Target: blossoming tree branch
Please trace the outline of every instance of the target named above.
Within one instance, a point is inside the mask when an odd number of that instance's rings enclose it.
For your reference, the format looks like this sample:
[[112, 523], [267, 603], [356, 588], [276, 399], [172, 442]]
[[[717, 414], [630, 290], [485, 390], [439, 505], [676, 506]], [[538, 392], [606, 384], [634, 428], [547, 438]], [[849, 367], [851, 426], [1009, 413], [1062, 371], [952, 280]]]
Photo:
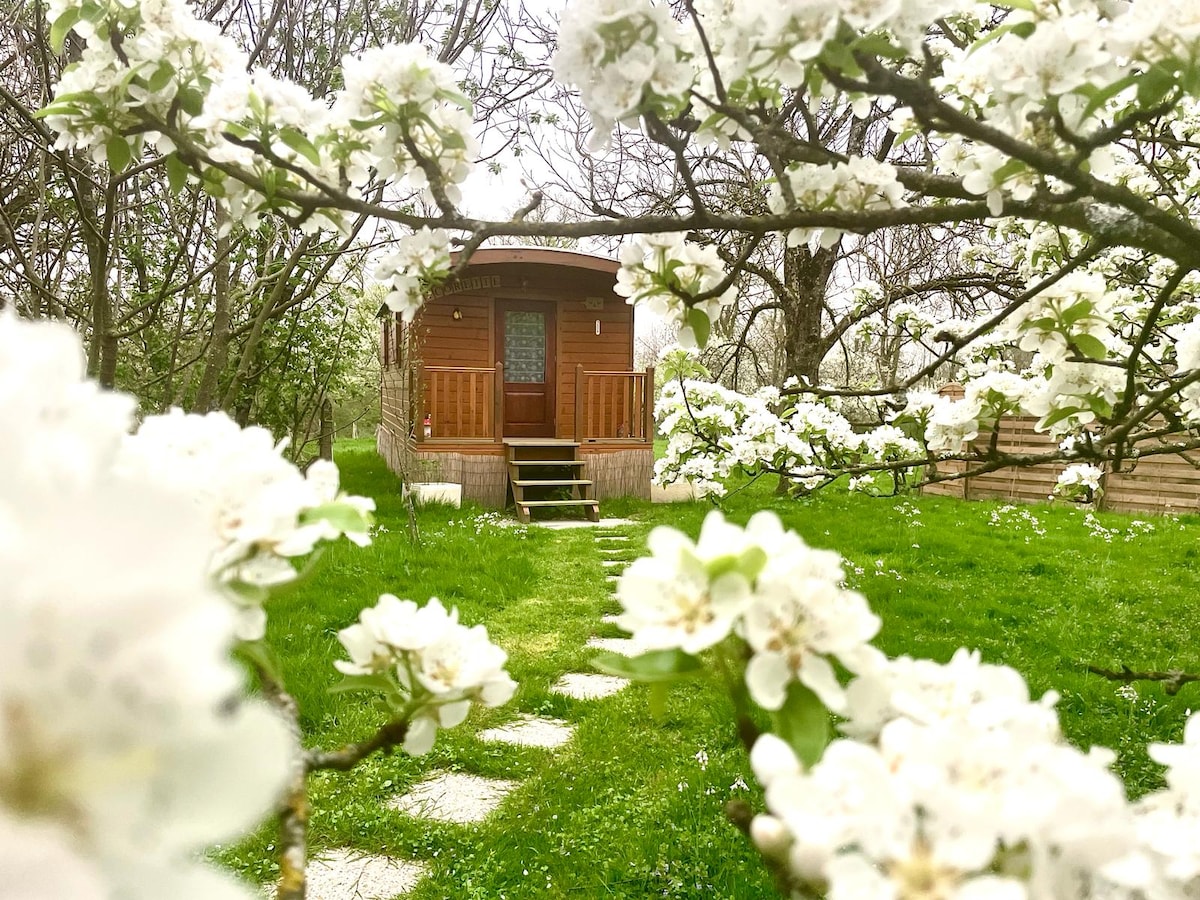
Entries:
[[[672, 214], [574, 223], [476, 220], [460, 211], [460, 189], [477, 154], [470, 105], [447, 70], [419, 46], [376, 48], [343, 60], [341, 88], [322, 98], [254, 68], [245, 52], [178, 0], [53, 0], [48, 15], [56, 46], [73, 33], [83, 46], [41, 116], [63, 148], [113, 167], [162, 166], [175, 189], [196, 184], [221, 205], [230, 234], [273, 216], [307, 231], [340, 231], [361, 215], [395, 223], [407, 234], [376, 266], [392, 308], [411, 318], [428, 286], [450, 274], [452, 245], [469, 252], [494, 236], [638, 235], [621, 250], [620, 292], [676, 321], [683, 343], [704, 344], [721, 309], [737, 300], [740, 270], [703, 243], [705, 235], [786, 233], [791, 244], [815, 249], [892, 226], [991, 221], [1007, 238], [990, 264], [1020, 272], [1026, 288], [978, 321], [913, 323], [933, 360], [905, 382], [862, 390], [796, 383], [750, 398], [704, 385], [684, 358], [662, 409], [672, 444], [660, 477], [692, 477], [714, 491], [733, 468], [768, 469], [816, 486], [845, 473], [870, 488], [876, 476], [961, 458], [978, 469], [1063, 458], [1087, 465], [1200, 446], [1200, 334], [1195, 297], [1200, 241], [1194, 219], [1200, 5], [1191, 0], [978, 4], [954, 0], [686, 0], [675, 9], [649, 0], [577, 0], [563, 17], [555, 73], [580, 91], [601, 147], [616, 126], [640, 129], [671, 151], [690, 202]], [[298, 749], [294, 707], [260, 640], [272, 590], [304, 574], [296, 566], [327, 540], [368, 541], [370, 501], [341, 494], [333, 467], [291, 468], [265, 431], [239, 428], [221, 415], [147, 417], [135, 430], [132, 403], [83, 379], [77, 339], [62, 325], [24, 323], [0, 318], [0, 415], [11, 440], [0, 446], [0, 707], [0, 891], [23, 897], [252, 897], [250, 890], [193, 861], [195, 850], [251, 827], [285, 796], [281, 898], [304, 897], [304, 775], [317, 768], [347, 769], [380, 749], [422, 753], [476, 703], [503, 704], [514, 692], [503, 652], [433, 599], [422, 605], [387, 594], [341, 633], [343, 688], [369, 691], [383, 711], [379, 732], [341, 750]], [[887, 658], [870, 644], [881, 624], [862, 597], [845, 588], [837, 555], [811, 549], [766, 513], [739, 529], [713, 514], [696, 541], [664, 528], [619, 583], [623, 625], [648, 651], [635, 659], [601, 657], [598, 666], [658, 685], [698, 675], [721, 679], [746, 720], [771, 723], [751, 740], [750, 763], [766, 791], [766, 810], [743, 823], [784, 895], [841, 898], [1194, 897], [1200, 872], [1200, 726], [1190, 721], [1183, 745], [1150, 748], [1168, 770], [1168, 788], [1130, 804], [1104, 750], [1081, 751], [1062, 740], [1051, 695], [1032, 700], [1020, 674], [961, 651], [949, 664]], [[714, 212], [693, 183], [688, 146], [758, 154], [772, 172], [767, 212]], [[879, 159], [822, 145], [819, 137], [779, 126], [823, 104], [842, 104], [887, 136]], [[1064, 446], [1038, 459], [1004, 455], [985, 437], [1003, 414], [1033, 414]], [[829, 398], [902, 392], [900, 415], [870, 435], [855, 435]], [[965, 375], [965, 397], [957, 402], [908, 390], [950, 364]], [[268, 703], [247, 696], [229, 653], [238, 647], [256, 663]], [[432, 214], [387, 200], [401, 190], [424, 191]], [[1014, 343], [1033, 358], [1020, 370], [999, 350]], [[1093, 474], [1075, 468], [1064, 489], [1087, 487]]]

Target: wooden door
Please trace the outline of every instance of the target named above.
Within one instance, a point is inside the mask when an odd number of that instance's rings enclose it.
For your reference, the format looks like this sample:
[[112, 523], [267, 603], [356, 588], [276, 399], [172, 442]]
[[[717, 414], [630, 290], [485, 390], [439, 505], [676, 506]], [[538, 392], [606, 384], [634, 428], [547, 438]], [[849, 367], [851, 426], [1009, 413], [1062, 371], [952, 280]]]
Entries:
[[504, 437], [555, 437], [555, 361], [556, 329], [555, 304], [535, 301], [497, 300], [495, 312], [495, 344], [498, 361], [504, 365]]

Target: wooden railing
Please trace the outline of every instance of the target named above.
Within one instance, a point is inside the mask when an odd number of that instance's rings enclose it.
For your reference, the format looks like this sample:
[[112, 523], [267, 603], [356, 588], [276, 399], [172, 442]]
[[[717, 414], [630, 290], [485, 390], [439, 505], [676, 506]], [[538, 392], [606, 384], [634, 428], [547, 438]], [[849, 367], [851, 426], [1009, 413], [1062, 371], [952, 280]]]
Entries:
[[652, 442], [654, 434], [654, 367], [644, 372], [624, 371], [587, 371], [579, 364], [576, 368], [575, 395], [575, 440], [581, 442]]
[[[417, 391], [418, 403], [414, 436], [418, 442], [443, 440], [462, 441], [501, 441], [503, 437], [503, 366], [499, 363], [493, 367], [423, 366]], [[425, 435], [425, 419], [429, 420], [430, 435]]]

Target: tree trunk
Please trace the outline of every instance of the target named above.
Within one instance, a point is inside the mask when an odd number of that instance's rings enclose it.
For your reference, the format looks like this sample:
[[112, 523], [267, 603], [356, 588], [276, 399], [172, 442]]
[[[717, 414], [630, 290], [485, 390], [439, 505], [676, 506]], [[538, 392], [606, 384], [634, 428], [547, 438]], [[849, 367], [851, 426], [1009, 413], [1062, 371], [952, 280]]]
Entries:
[[819, 379], [820, 366], [828, 348], [822, 337], [822, 317], [824, 313], [827, 288], [837, 257], [837, 249], [819, 249], [815, 254], [803, 246], [785, 249], [783, 279], [786, 291], [781, 300], [784, 335], [785, 377], [796, 377], [815, 385]]
[[[230, 282], [230, 241], [227, 235], [217, 238], [215, 249], [217, 260], [213, 271], [214, 287], [214, 315], [212, 333], [204, 368], [193, 405], [193, 412], [207, 413], [216, 407], [218, 381], [227, 364], [231, 339]], [[218, 206], [214, 221], [219, 230], [227, 216]]]
[[333, 405], [327, 396], [321, 403], [319, 442], [319, 457], [324, 460], [333, 460], [333, 448], [334, 426]]
[[[818, 384], [820, 367], [828, 348], [827, 342], [822, 339], [822, 322], [827, 288], [837, 257], [836, 249], [820, 249], [814, 254], [806, 247], [785, 248], [783, 277], [785, 293], [780, 299], [784, 337], [784, 379], [795, 377], [810, 385]], [[777, 496], [787, 494], [792, 485], [788, 478], [781, 476], [776, 487]]]
[[115, 222], [116, 194], [116, 178], [110, 177], [104, 193], [104, 210], [102, 220], [97, 215], [98, 211], [90, 193], [80, 195], [85, 207], [84, 214], [89, 215], [96, 227], [83, 229], [89, 263], [89, 306], [92, 326], [87, 357], [88, 374], [96, 379], [103, 388], [114, 388], [117, 365], [118, 343], [112, 307], [112, 298], [108, 282]]
[[264, 298], [247, 334], [236, 369], [229, 384], [226, 388], [220, 406], [228, 410], [237, 403], [242, 391], [242, 383], [249, 376], [266, 325], [284, 304], [290, 294], [292, 276], [300, 261], [315, 241], [314, 235], [305, 235], [298, 243], [276, 275], [276, 281], [269, 294]]

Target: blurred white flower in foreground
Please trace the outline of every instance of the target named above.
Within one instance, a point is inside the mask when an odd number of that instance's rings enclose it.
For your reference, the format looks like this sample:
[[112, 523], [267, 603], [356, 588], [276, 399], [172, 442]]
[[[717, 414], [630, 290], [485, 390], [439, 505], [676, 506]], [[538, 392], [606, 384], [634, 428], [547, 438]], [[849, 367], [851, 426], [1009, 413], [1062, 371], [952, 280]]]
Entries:
[[251, 641], [262, 637], [266, 619], [262, 606], [269, 587], [293, 580], [298, 573], [290, 559], [310, 554], [320, 542], [344, 536], [362, 547], [369, 543], [374, 500], [339, 493], [337, 467], [331, 462], [317, 460], [304, 475], [282, 455], [283, 448], [264, 427], [242, 428], [221, 411], [199, 416], [173, 409], [168, 415], [147, 417], [137, 432], [123, 440], [116, 470], [181, 495], [194, 504], [208, 526], [209, 570], [242, 610], [238, 636]]
[[100, 392], [83, 377], [83, 354], [76, 337], [62, 324], [29, 324], [0, 315], [0, 424], [8, 439], [0, 450], [0, 847], [1, 897], [203, 898], [252, 896], [248, 890], [194, 861], [199, 850], [247, 831], [269, 813], [296, 751], [287, 727], [264, 704], [241, 697], [241, 675], [227, 655], [235, 640], [235, 613], [209, 580], [210, 528], [192, 502], [112, 466], [134, 405], [126, 398]]

